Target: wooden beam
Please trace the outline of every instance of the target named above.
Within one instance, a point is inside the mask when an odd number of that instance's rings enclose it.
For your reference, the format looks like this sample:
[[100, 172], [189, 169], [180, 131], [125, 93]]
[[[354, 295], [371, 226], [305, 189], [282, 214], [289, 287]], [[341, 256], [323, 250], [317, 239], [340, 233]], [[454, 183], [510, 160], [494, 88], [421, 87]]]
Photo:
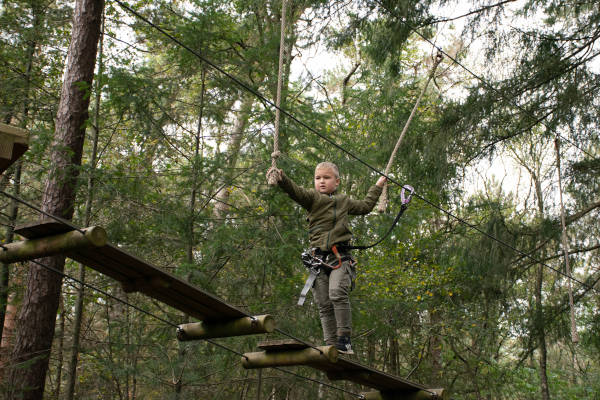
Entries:
[[246, 335], [269, 333], [273, 332], [275, 328], [275, 319], [270, 315], [261, 315], [254, 317], [247, 317], [230, 320], [206, 322], [206, 321], [184, 324], [180, 325], [177, 331], [177, 338], [181, 341], [185, 341], [225, 337], [241, 336]]
[[420, 390], [412, 392], [408, 392], [404, 391], [400, 392], [388, 391], [374, 391], [363, 393], [361, 393], [365, 400], [438, 400], [442, 400], [446, 399], [446, 393], [444, 389], [429, 389], [425, 390]]
[[281, 351], [297, 350], [304, 349], [310, 347], [307, 343], [298, 341], [294, 339], [279, 339], [277, 340], [269, 340], [257, 343], [257, 347], [262, 350], [270, 352]]
[[0, 124], [0, 173], [4, 171], [20, 157], [28, 148], [28, 131], [1, 123]]
[[327, 372], [327, 376], [329, 380], [333, 381], [340, 380], [348, 380], [356, 382], [357, 381], [369, 381], [372, 376], [369, 371], [361, 370], [339, 370], [335, 371], [331, 371]]
[[82, 248], [101, 247], [107, 243], [107, 233], [102, 227], [94, 226], [83, 229], [83, 233], [77, 230], [41, 238], [16, 242], [7, 244], [0, 247], [0, 262], [7, 263], [30, 260], [43, 257], [64, 253]]
[[320, 346], [315, 348], [309, 347], [300, 350], [282, 351], [273, 352], [265, 351], [249, 353], [245, 353], [242, 358], [242, 364], [244, 368], [249, 369], [275, 367], [280, 366], [315, 365], [336, 363], [338, 359], [338, 352], [335, 346]]
[[170, 288], [170, 283], [165, 279], [159, 276], [155, 276], [153, 277], [145, 277], [121, 282], [122, 289], [125, 293], [140, 292], [146, 292], [150, 290], [162, 288], [162, 289], [166, 289]]

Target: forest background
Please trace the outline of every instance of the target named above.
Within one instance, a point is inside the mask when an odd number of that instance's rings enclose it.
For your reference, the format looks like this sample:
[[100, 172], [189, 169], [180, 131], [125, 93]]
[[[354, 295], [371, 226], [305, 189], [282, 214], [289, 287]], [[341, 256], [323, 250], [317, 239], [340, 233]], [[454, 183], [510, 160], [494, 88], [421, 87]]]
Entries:
[[[311, 187], [314, 164], [325, 159], [339, 164], [343, 192], [360, 198], [379, 175], [349, 154], [382, 171], [431, 68], [438, 43], [446, 53], [402, 145], [391, 175], [419, 192], [391, 236], [379, 246], [358, 254], [359, 272], [352, 298], [354, 321], [353, 343], [359, 360], [384, 371], [435, 387], [445, 387], [454, 399], [600, 399], [600, 334], [598, 249], [599, 211], [598, 71], [600, 8], [598, 2], [524, 1], [484, 2], [359, 0], [355, 1], [289, 0], [282, 108], [347, 150], [341, 151], [287, 117], [282, 119], [279, 166], [298, 183]], [[110, 241], [249, 312], [274, 314], [281, 329], [318, 344], [322, 340], [318, 316], [311, 298], [302, 309], [294, 305], [307, 273], [298, 256], [307, 245], [305, 212], [264, 180], [272, 150], [274, 109], [113, 1], [105, 2], [92, 85], [80, 84], [90, 102], [81, 166], [76, 168], [77, 187], [72, 220], [79, 226], [100, 225], [107, 229]], [[20, 329], [20, 305], [37, 301], [27, 290], [35, 265], [22, 263], [1, 266], [2, 393], [14, 396], [15, 377], [28, 371], [32, 357], [46, 358], [44, 399], [164, 399], [353, 399], [351, 394], [275, 370], [245, 371], [238, 355], [206, 342], [178, 343], [173, 327], [152, 316], [177, 324], [189, 318], [140, 294], [126, 294], [115, 282], [67, 259], [64, 272], [108, 293], [103, 294], [64, 278], [53, 331]], [[1, 189], [39, 206], [52, 168], [51, 152], [75, 4], [59, 0], [0, 2], [0, 120], [31, 131], [30, 148], [20, 162], [1, 176]], [[271, 101], [276, 97], [282, 2], [266, 0], [131, 1], [131, 8]], [[351, 220], [356, 243], [367, 244], [384, 234], [400, 206], [398, 187], [392, 184], [389, 211]], [[14, 241], [13, 226], [39, 219], [37, 211], [2, 195], [0, 215], [3, 242]], [[52, 347], [38, 354], [17, 354], [14, 343], [38, 335], [53, 337]], [[262, 336], [217, 340], [221, 345], [243, 352], [253, 350]], [[335, 55], [315, 68], [305, 60], [314, 53]], [[488, 166], [510, 164], [510, 176], [487, 174]], [[564, 196], [567, 246], [562, 243], [560, 193]], [[299, 368], [298, 375], [318, 380], [325, 379], [313, 370]], [[359, 393], [356, 385], [337, 382], [333, 386]], [[569, 253], [570, 271], [565, 268], [564, 248]], [[573, 307], [569, 305], [569, 285], [573, 292]]]

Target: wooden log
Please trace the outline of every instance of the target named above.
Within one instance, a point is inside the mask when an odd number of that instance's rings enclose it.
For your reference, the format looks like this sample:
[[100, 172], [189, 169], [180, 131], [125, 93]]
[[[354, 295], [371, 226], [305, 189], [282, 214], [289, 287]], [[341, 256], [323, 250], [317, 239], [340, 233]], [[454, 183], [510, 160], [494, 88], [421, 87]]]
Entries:
[[20, 157], [28, 148], [28, 131], [1, 123], [0, 124], [0, 172], [4, 171]]
[[301, 350], [271, 352], [265, 351], [249, 353], [245, 353], [242, 358], [242, 364], [244, 368], [249, 369], [283, 366], [312, 365], [327, 364], [336, 363], [338, 359], [338, 352], [335, 346], [320, 346], [316, 348], [309, 347]]
[[274, 318], [270, 315], [262, 315], [254, 317], [245, 317], [231, 320], [207, 322], [205, 321], [180, 325], [177, 330], [177, 336], [178, 340], [183, 341], [239, 336], [256, 334], [269, 333], [273, 332], [275, 328], [275, 323]]
[[69, 232], [36, 239], [21, 241], [7, 244], [0, 247], [0, 262], [7, 263], [20, 262], [67, 252], [86, 247], [101, 247], [107, 244], [107, 233], [102, 227], [94, 226], [83, 229], [84, 234], [79, 231], [75, 230]]
[[442, 400], [446, 399], [446, 393], [444, 389], [428, 389], [426, 390], [420, 390], [412, 392], [400, 391], [402, 392], [386, 391], [385, 392], [379, 391], [374, 391], [363, 393], [361, 393], [365, 400], [438, 400]]

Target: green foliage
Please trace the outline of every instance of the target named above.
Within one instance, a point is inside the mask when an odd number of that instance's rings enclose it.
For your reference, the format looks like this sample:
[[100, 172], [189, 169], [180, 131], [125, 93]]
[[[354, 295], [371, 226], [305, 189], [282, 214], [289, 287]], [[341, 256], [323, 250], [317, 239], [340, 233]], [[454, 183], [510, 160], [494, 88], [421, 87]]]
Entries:
[[[559, 133], [594, 156], [598, 150], [597, 74], [590, 65], [599, 13], [591, 5], [530, 1], [518, 11], [526, 16], [544, 16], [522, 30], [502, 30], [503, 13], [495, 8], [469, 16], [463, 39], [472, 31], [485, 38], [482, 53], [490, 60], [481, 73], [493, 87], [451, 70], [456, 67], [447, 59], [425, 96], [403, 142], [390, 175], [398, 182], [414, 185], [418, 194], [390, 237], [372, 250], [357, 253], [358, 275], [352, 297], [354, 336], [358, 359], [374, 367], [430, 385], [449, 388], [452, 398], [535, 399], [540, 393], [539, 341], [543, 331], [548, 349], [548, 374], [552, 398], [591, 398], [598, 390], [599, 317], [596, 299], [575, 285], [580, 345], [570, 345], [566, 282], [542, 266], [542, 305], [534, 301], [539, 266], [506, 245], [522, 250], [561, 271], [559, 215], [553, 196], [556, 180], [545, 146]], [[322, 341], [318, 313], [311, 297], [301, 309], [294, 304], [308, 274], [298, 256], [307, 246], [305, 212], [277, 189], [268, 187], [264, 177], [272, 150], [274, 110], [257, 100], [243, 110], [245, 91], [183, 48], [108, 2], [100, 91], [98, 166], [91, 166], [91, 141], [86, 141], [75, 219], [84, 220], [89, 178], [93, 178], [92, 223], [106, 227], [110, 241], [249, 312], [273, 314], [282, 330], [317, 344]], [[342, 4], [322, 1], [291, 2], [288, 35], [294, 58], [322, 42], [359, 65], [355, 72], [327, 69], [318, 77], [296, 72], [286, 75], [284, 109], [367, 163], [382, 171], [430, 70], [415, 28], [427, 37], [442, 33], [433, 22], [439, 2], [367, 1], [340, 7], [341, 19], [331, 13]], [[257, 373], [241, 369], [239, 356], [208, 343], [177, 343], [173, 327], [92, 290], [87, 289], [76, 398], [221, 399], [257, 397]], [[45, 153], [51, 141], [69, 32], [70, 9], [67, 5], [19, 1], [9, 8], [0, 6], [0, 118], [26, 124], [33, 134], [25, 161], [23, 197], [39, 204], [49, 160]], [[275, 96], [279, 46], [280, 2], [197, 0], [189, 2], [135, 2], [135, 8], [187, 45], [271, 100]], [[341, 191], [359, 199], [378, 178], [370, 169], [288, 118], [282, 118], [280, 167], [300, 185], [311, 187], [314, 164], [327, 159], [341, 167]], [[568, 196], [566, 214], [573, 214], [598, 200], [598, 160], [571, 147], [563, 153], [563, 185]], [[509, 154], [517, 157], [525, 168], [522, 181], [538, 179], [542, 192], [543, 214], [533, 183], [527, 196], [486, 178], [484, 191], [475, 191], [463, 181], [479, 161]], [[343, 395], [277, 371], [262, 371], [262, 398], [337, 399]], [[356, 244], [370, 244], [386, 232], [400, 206], [398, 187], [391, 185], [388, 213], [353, 218], [350, 222]], [[112, 280], [90, 271], [85, 281], [176, 325], [189, 318], [141, 294], [125, 294]], [[598, 233], [596, 208], [568, 226], [572, 242], [580, 248], [594, 245]], [[594, 278], [588, 268], [599, 263], [596, 252], [573, 253], [574, 274], [592, 284]], [[68, 284], [64, 285], [65, 345], [69, 346], [75, 294]], [[237, 352], [253, 351], [263, 336], [217, 340]], [[47, 392], [65, 383], [53, 382], [62, 363], [54, 347]], [[246, 119], [238, 151], [232, 143], [233, 128]], [[480, 230], [476, 231], [431, 205], [441, 206]], [[301, 375], [322, 381], [325, 377], [310, 369], [297, 369]], [[447, 95], [446, 89], [458, 85], [464, 90], [459, 98]], [[24, 278], [15, 274], [15, 293], [22, 289]], [[22, 209], [19, 222], [38, 217]], [[223, 192], [228, 209], [217, 208]], [[66, 272], [73, 275], [77, 266], [67, 263]], [[31, 76], [23, 78], [30, 60]]]

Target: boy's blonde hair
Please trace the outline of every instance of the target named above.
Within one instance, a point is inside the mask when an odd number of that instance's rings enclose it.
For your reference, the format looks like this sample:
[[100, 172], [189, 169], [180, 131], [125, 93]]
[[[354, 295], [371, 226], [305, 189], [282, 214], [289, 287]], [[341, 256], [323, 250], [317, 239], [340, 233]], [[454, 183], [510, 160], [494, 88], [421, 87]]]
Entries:
[[334, 173], [337, 179], [341, 178], [340, 177], [338, 166], [333, 163], [329, 162], [320, 162], [315, 168], [315, 172], [320, 169], [331, 169]]

